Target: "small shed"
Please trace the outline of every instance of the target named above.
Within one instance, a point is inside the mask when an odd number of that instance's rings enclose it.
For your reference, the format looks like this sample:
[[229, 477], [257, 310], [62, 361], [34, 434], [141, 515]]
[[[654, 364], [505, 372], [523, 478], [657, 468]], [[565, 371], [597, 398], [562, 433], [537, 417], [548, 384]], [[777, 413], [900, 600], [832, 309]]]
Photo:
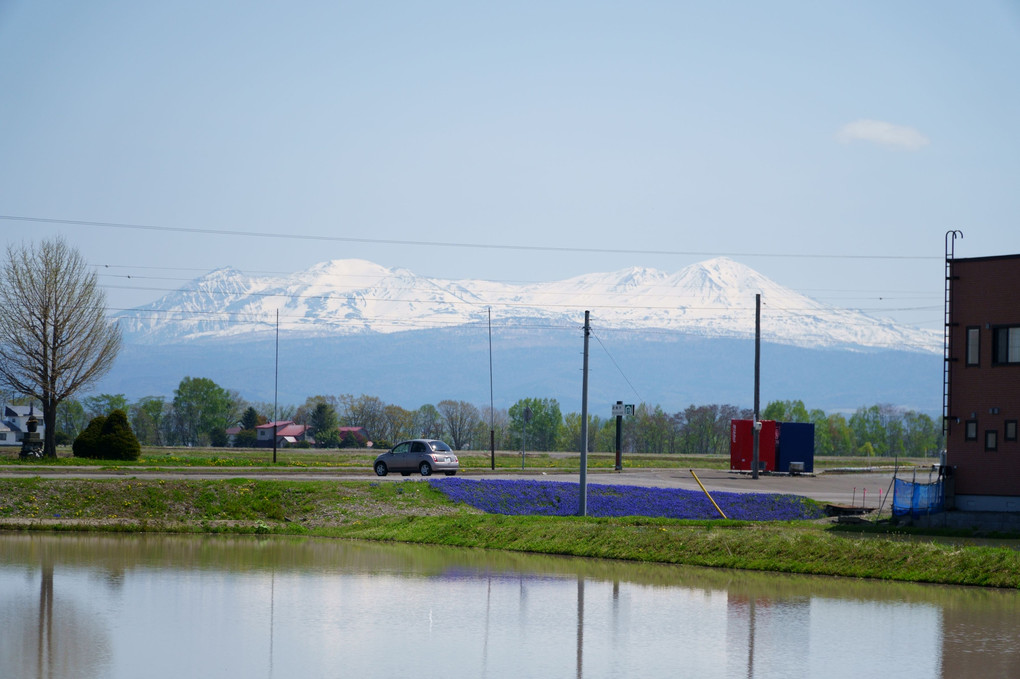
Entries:
[[[762, 420], [759, 436], [759, 472], [813, 472], [814, 444], [814, 425], [809, 423], [792, 423]], [[752, 467], [753, 451], [753, 420], [731, 420], [731, 470], [751, 471]]]
[[776, 457], [777, 461], [776, 470], [782, 472], [799, 472], [812, 473], [814, 456], [814, 423], [799, 423], [783, 422], [778, 424]]
[[[753, 420], [731, 420], [731, 440], [730, 444], [731, 462], [731, 470], [743, 470], [748, 471], [752, 470], [753, 452]], [[776, 471], [776, 437], [778, 432], [775, 421], [766, 420], [761, 422], [761, 429], [759, 435], [759, 471]]]

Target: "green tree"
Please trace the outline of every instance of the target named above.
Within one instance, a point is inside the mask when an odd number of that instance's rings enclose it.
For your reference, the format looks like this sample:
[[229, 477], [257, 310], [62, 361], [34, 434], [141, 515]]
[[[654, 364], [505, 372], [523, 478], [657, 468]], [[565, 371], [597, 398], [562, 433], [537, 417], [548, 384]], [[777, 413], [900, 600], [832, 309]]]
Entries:
[[58, 431], [66, 434], [73, 440], [87, 425], [90, 419], [85, 415], [85, 410], [80, 401], [73, 398], [67, 398], [58, 405], [56, 419]]
[[875, 456], [885, 456], [902, 454], [902, 430], [899, 411], [894, 407], [888, 404], [883, 404], [859, 408], [849, 419], [849, 426], [853, 433], [855, 445], [858, 450], [865, 449]]
[[356, 397], [346, 394], [339, 397], [337, 411], [341, 426], [348, 426], [363, 427], [368, 432], [369, 436], [375, 439], [380, 437], [380, 433], [386, 429], [385, 414], [385, 405], [382, 400], [374, 396], [363, 395]]
[[784, 422], [810, 423], [811, 419], [810, 414], [801, 400], [773, 401], [768, 404], [762, 414], [760, 419]]
[[413, 417], [413, 430], [416, 437], [432, 439], [442, 439], [444, 434], [442, 417], [434, 405], [430, 404], [424, 404], [415, 411]]
[[385, 428], [383, 437], [394, 443], [410, 438], [414, 438], [414, 412], [405, 409], [397, 405], [390, 404], [384, 407], [384, 414]]
[[217, 432], [223, 432], [234, 423], [238, 421], [239, 398], [218, 385], [209, 378], [197, 378], [185, 377], [174, 392], [173, 406], [177, 417], [182, 440], [185, 444], [198, 445], [210, 442]]
[[8, 244], [6, 258], [0, 273], [0, 384], [16, 393], [35, 398], [41, 402], [44, 428], [43, 453], [51, 458], [56, 456], [57, 409], [61, 402], [93, 384], [112, 367], [121, 346], [120, 328], [107, 319], [105, 294], [98, 283], [97, 274], [77, 250], [59, 238], [33, 246]]
[[484, 443], [483, 448], [488, 450], [490, 441], [490, 429], [492, 429], [496, 450], [505, 450], [511, 448], [509, 418], [507, 409], [503, 408], [490, 409], [487, 405], [482, 411], [483, 432], [482, 439]]
[[88, 417], [94, 417], [98, 415], [108, 415], [115, 410], [122, 410], [126, 411], [128, 408], [128, 402], [124, 394], [108, 394], [104, 393], [102, 394], [88, 396], [82, 399], [82, 404]]
[[730, 424], [732, 419], [749, 419], [753, 414], [747, 411], [742, 412], [734, 406], [722, 406], [715, 404], [704, 406], [690, 406], [682, 413], [683, 421], [678, 452], [685, 454], [729, 454]]
[[103, 459], [136, 460], [140, 457], [141, 448], [138, 440], [130, 427], [126, 413], [120, 409], [116, 409], [109, 414], [102, 427], [100, 437], [100, 455]]
[[73, 456], [82, 458], [93, 459], [98, 458], [101, 453], [101, 438], [103, 427], [106, 421], [106, 417], [101, 415], [93, 418], [82, 432], [78, 436], [74, 441], [72, 445], [72, 452]]
[[248, 406], [242, 415], [240, 421], [240, 427], [244, 430], [255, 430], [256, 427], [264, 423], [256, 410], [253, 406]]
[[86, 428], [74, 441], [72, 448], [74, 456], [93, 459], [136, 460], [140, 457], [141, 445], [130, 427], [126, 413], [118, 409], [111, 412], [108, 416], [102, 415], [94, 417]]
[[[535, 451], [555, 451], [563, 419], [557, 399], [524, 398], [516, 402], [508, 411], [512, 441], [517, 449], [524, 448]], [[531, 417], [525, 422], [529, 411]]]
[[320, 401], [311, 414], [310, 423], [317, 448], [338, 447], [340, 439], [339, 434], [337, 413], [331, 404], [325, 401]]
[[826, 436], [831, 447], [831, 452], [827, 453], [819, 453], [816, 449], [816, 454], [821, 454], [844, 455], [848, 456], [853, 454], [855, 449], [854, 438], [853, 433], [846, 418], [841, 414], [836, 413], [828, 415], [825, 419], [824, 424], [826, 431]]
[[[581, 429], [582, 419], [580, 413], [572, 412], [563, 416], [563, 422], [559, 430], [559, 437], [556, 450], [566, 452], [580, 452], [582, 447], [581, 440]], [[608, 448], [597, 448], [599, 431], [604, 427], [605, 422], [600, 416], [588, 414], [588, 452], [611, 452]]]
[[[338, 411], [339, 400], [334, 396], [322, 395], [316, 395], [307, 398], [303, 404], [297, 408], [291, 419], [297, 423], [311, 425], [312, 415], [319, 404], [326, 404], [333, 409], [334, 414]], [[279, 418], [283, 420], [288, 418]]]
[[[597, 452], [603, 452], [616, 453], [616, 417], [611, 417], [603, 420], [594, 435], [595, 441], [593, 450]], [[621, 423], [624, 431], [631, 425], [626, 417]]]
[[168, 405], [163, 396], [147, 396], [132, 404], [129, 409], [129, 418], [134, 432], [141, 442], [147, 445], [164, 445], [164, 421]]
[[904, 434], [906, 454], [910, 456], [930, 456], [937, 455], [943, 446], [942, 427], [935, 420], [926, 414], [913, 411], [908, 411], [903, 414]]
[[630, 422], [633, 432], [633, 448], [634, 452], [659, 454], [673, 452], [678, 433], [677, 421], [666, 413], [660, 406], [651, 406], [642, 402], [636, 407], [634, 416]]

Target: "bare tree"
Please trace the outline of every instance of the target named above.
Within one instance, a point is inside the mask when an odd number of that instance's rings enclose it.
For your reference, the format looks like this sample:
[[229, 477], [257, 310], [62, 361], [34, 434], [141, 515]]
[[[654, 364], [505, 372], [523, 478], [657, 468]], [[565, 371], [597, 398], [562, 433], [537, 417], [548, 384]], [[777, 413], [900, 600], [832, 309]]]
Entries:
[[34, 246], [7, 245], [7, 258], [0, 273], [0, 367], [0, 381], [16, 392], [39, 399], [42, 405], [44, 429], [44, 455], [56, 457], [55, 439], [57, 406], [65, 399], [93, 383], [111, 368], [121, 345], [121, 330], [106, 318], [105, 292], [98, 286], [97, 277], [77, 250], [59, 238]]
[[464, 401], [444, 400], [437, 403], [437, 409], [444, 421], [446, 434], [450, 437], [452, 446], [456, 450], [461, 450], [469, 443], [477, 425], [481, 420], [481, 415], [476, 406]]

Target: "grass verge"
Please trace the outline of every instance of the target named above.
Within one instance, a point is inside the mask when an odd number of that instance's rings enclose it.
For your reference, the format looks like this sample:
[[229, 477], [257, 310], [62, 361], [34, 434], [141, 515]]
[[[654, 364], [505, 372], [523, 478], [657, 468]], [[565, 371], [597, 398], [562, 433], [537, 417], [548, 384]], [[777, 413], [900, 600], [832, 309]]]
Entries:
[[[278, 468], [282, 467], [369, 470], [379, 450], [365, 449], [315, 449], [285, 448], [277, 451], [277, 463], [272, 462], [272, 449], [152, 447], [146, 446], [137, 461], [96, 460], [73, 457], [69, 447], [60, 448], [56, 459], [25, 461], [19, 459], [16, 449], [0, 452], [0, 466], [75, 466], [109, 468], [168, 468], [187, 467]], [[667, 468], [730, 469], [729, 455], [626, 454], [622, 457], [624, 467], [630, 469]], [[527, 452], [524, 461], [527, 468], [537, 470], [578, 471], [580, 463], [579, 453]], [[864, 469], [879, 466], [891, 467], [896, 462], [893, 458], [861, 457], [815, 457], [815, 470], [843, 468]], [[458, 451], [460, 466], [465, 469], [488, 469], [494, 463], [489, 451]], [[521, 455], [519, 451], [497, 451], [494, 460], [496, 469], [521, 469]], [[608, 453], [590, 453], [587, 466], [592, 469], [611, 469], [615, 467], [615, 455]], [[923, 458], [901, 458], [898, 462], [901, 468], [929, 468], [932, 460]]]
[[806, 522], [691, 521], [637, 517], [601, 518], [490, 515], [453, 502], [425, 482], [388, 483], [319, 481], [78, 479], [29, 479], [0, 479], [0, 530], [77, 530], [302, 534], [353, 539], [393, 541], [804, 574], [816, 574], [917, 582], [1020, 588], [1020, 552], [1008, 548], [948, 545], [932, 541], [905, 541], [883, 536], [860, 536], [832, 531], [830, 524]]

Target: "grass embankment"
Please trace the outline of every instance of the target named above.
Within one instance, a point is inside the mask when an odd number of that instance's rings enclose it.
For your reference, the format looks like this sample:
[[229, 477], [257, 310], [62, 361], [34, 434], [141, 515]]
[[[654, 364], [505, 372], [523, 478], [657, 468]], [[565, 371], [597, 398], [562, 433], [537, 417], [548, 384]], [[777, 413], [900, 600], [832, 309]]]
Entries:
[[[279, 449], [274, 464], [271, 449], [144, 447], [138, 461], [95, 460], [73, 457], [69, 447], [59, 448], [57, 460], [47, 459], [27, 462], [19, 459], [16, 451], [0, 453], [0, 464], [21, 466], [40, 465], [141, 468], [206, 467], [276, 468], [285, 467], [339, 470], [351, 469], [361, 472], [371, 469], [372, 463], [380, 451], [367, 448], [355, 449], [313, 449], [291, 448]], [[730, 469], [729, 455], [625, 454], [622, 459], [624, 468]], [[580, 464], [580, 453], [526, 452], [524, 462], [528, 470], [578, 471]], [[892, 467], [897, 461], [891, 458], [843, 457], [815, 457], [814, 464], [817, 470], [840, 468], [859, 469], [882, 466]], [[458, 451], [460, 466], [466, 469], [490, 469], [493, 459], [489, 451]], [[497, 470], [520, 470], [522, 463], [520, 451], [496, 451], [495, 466]], [[590, 453], [587, 466], [592, 469], [611, 469], [615, 467], [615, 455], [608, 453]], [[930, 466], [932, 460], [923, 458], [902, 458], [898, 462], [901, 468]]]
[[241, 480], [205, 481], [165, 480], [49, 480], [37, 479], [0, 479], [0, 529], [155, 531], [295, 534], [457, 546], [805, 574], [818, 574], [922, 582], [1020, 588], [1020, 552], [1004, 548], [956, 546], [871, 536], [863, 537], [836, 531], [831, 524], [806, 522], [764, 523], [725, 521], [689, 521], [632, 517], [611, 519], [489, 515], [451, 501], [427, 483], [307, 482]]

